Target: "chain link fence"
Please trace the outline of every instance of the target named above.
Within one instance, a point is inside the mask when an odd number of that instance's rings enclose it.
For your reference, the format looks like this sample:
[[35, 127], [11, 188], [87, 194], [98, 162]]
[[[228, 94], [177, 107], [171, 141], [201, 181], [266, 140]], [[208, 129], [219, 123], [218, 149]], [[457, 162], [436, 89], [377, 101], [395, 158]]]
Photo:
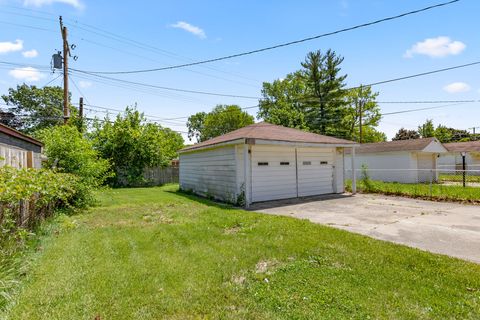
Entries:
[[[378, 193], [390, 195], [397, 195], [436, 200], [441, 200], [462, 201], [476, 203], [480, 203], [480, 169], [459, 169], [455, 168], [451, 169], [447, 168], [427, 169], [403, 169], [397, 168], [383, 169], [368, 168], [364, 166], [355, 170], [356, 183], [358, 192], [371, 193]], [[346, 187], [347, 191], [352, 191], [352, 169], [346, 169]]]

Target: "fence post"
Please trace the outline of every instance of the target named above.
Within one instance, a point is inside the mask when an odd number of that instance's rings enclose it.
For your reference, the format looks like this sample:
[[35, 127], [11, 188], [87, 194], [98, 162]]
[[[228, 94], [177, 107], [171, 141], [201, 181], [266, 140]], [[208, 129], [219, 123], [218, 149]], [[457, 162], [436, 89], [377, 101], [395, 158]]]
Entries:
[[466, 152], [461, 152], [462, 158], [462, 170], [463, 186], [465, 189], [466, 185]]
[[429, 171], [431, 172], [430, 177], [430, 184], [429, 188], [430, 196], [431, 199], [433, 195], [432, 196], [433, 191], [432, 193], [433, 185], [433, 178], [434, 170], [432, 169]]

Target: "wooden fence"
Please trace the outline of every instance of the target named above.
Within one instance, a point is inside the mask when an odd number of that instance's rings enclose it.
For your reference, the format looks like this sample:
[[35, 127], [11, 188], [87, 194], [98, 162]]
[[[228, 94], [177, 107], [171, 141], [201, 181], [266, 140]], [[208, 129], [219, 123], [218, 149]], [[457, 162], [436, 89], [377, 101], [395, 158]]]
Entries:
[[147, 181], [146, 184], [152, 186], [156, 186], [163, 185], [169, 183], [179, 183], [179, 167], [157, 167], [155, 168], [147, 168], [144, 172], [144, 179]]
[[4, 224], [7, 216], [13, 220], [15, 227], [20, 227], [28, 229], [31, 229], [37, 225], [41, 221], [53, 214], [55, 205], [52, 203], [39, 205], [39, 195], [37, 194], [28, 199], [21, 200], [14, 204], [9, 204], [0, 202], [0, 225]]

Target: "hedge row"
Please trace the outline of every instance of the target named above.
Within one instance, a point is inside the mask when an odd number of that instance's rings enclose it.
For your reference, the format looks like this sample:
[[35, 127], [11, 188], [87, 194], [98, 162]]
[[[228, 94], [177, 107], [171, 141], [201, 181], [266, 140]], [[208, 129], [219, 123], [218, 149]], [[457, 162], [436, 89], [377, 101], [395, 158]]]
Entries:
[[92, 199], [90, 189], [76, 176], [71, 174], [59, 173], [50, 170], [18, 169], [3, 166], [0, 170], [0, 226], [3, 235], [19, 227], [26, 228], [30, 228], [36, 225], [37, 223], [53, 213], [56, 209], [63, 208], [72, 208], [85, 206]]

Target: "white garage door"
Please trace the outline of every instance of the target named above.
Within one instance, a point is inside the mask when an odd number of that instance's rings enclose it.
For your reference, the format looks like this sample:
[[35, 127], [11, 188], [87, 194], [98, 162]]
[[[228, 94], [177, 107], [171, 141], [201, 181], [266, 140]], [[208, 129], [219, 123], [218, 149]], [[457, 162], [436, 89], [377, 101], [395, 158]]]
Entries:
[[297, 197], [295, 157], [295, 149], [282, 147], [253, 145], [252, 148], [251, 166], [252, 172], [252, 201], [255, 202]]
[[298, 179], [298, 196], [308, 196], [333, 193], [333, 170], [334, 156], [335, 149], [329, 148], [298, 148], [297, 151]]

